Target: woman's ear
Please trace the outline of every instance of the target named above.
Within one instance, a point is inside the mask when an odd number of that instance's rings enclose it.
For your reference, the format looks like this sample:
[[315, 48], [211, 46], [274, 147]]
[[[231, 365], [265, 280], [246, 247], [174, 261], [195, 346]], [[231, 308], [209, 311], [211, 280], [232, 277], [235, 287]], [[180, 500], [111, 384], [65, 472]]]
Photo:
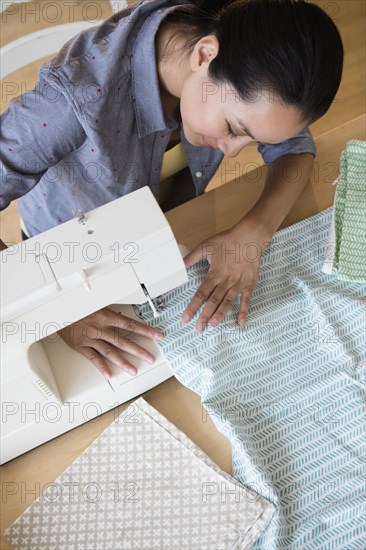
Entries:
[[200, 39], [195, 45], [190, 57], [190, 63], [192, 71], [196, 71], [203, 67], [207, 68], [210, 62], [217, 56], [219, 49], [219, 41], [215, 35], [209, 35]]

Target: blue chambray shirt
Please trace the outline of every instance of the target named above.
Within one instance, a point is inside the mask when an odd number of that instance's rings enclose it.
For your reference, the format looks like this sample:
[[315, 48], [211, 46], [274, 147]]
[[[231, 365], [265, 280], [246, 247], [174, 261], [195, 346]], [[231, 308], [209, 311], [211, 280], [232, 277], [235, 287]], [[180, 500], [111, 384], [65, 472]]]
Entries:
[[[159, 201], [159, 179], [162, 161], [172, 131], [178, 127], [178, 122], [164, 115], [160, 99], [154, 40], [160, 24], [169, 13], [188, 0], [145, 0], [131, 8], [118, 12], [98, 26], [80, 33], [65, 44], [54, 58], [39, 68], [39, 80], [34, 90], [12, 100], [8, 109], [1, 115], [1, 182], [0, 209], [6, 208], [12, 200], [20, 197], [19, 210], [29, 234], [33, 236], [72, 218], [72, 210], [76, 208], [86, 212], [146, 185], [150, 187], [155, 197]], [[180, 128], [181, 138], [197, 195], [201, 194], [216, 171], [223, 157], [221, 151], [190, 145]], [[267, 165], [284, 154], [310, 152], [315, 156], [315, 145], [308, 128], [291, 139], [276, 145], [259, 145], [258, 149]]]

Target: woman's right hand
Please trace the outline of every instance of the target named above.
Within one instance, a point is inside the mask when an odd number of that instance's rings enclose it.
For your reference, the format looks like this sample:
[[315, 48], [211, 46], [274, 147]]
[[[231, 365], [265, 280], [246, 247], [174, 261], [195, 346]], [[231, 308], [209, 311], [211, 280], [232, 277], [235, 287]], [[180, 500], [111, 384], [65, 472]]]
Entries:
[[107, 378], [111, 377], [113, 373], [106, 363], [106, 359], [118, 367], [132, 375], [137, 374], [137, 370], [122, 353], [127, 352], [152, 364], [155, 359], [153, 355], [145, 349], [132, 341], [134, 335], [141, 335], [153, 340], [160, 340], [164, 337], [161, 332], [140, 322], [115, 312], [107, 308], [104, 308], [62, 329], [58, 333], [61, 337], [71, 348], [80, 353], [94, 364], [97, 369]]

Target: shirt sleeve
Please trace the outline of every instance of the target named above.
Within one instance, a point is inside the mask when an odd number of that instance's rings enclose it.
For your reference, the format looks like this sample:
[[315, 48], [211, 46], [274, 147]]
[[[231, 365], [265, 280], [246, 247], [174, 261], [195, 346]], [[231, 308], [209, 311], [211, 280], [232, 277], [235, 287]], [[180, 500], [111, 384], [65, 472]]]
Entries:
[[77, 149], [82, 145], [86, 138], [83, 127], [78, 119], [72, 106], [63, 93], [61, 84], [57, 87], [57, 77], [50, 73], [39, 71], [39, 80], [33, 91], [27, 92], [16, 98], [11, 100], [8, 107], [1, 116], [1, 126], [0, 173], [1, 179], [0, 210], [6, 208], [10, 202], [27, 193], [35, 186], [50, 167], [56, 164], [72, 151]]
[[275, 145], [269, 144], [259, 144], [258, 149], [259, 153], [261, 154], [265, 164], [269, 164], [278, 158], [285, 155], [290, 154], [311, 153], [315, 158], [316, 152], [316, 147], [311, 133], [308, 127], [295, 136], [285, 141]]

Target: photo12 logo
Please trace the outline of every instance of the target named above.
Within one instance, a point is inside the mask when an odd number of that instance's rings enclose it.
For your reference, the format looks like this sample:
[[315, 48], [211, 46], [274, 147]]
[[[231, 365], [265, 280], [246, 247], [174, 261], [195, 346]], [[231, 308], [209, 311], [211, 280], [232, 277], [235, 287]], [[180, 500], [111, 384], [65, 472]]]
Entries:
[[68, 481], [62, 482], [52, 482], [42, 485], [38, 481], [33, 484], [29, 482], [2, 482], [2, 503], [4, 504], [11, 501], [15, 498], [25, 504], [28, 500], [39, 499], [44, 502], [49, 503], [63, 502], [72, 503], [81, 502], [96, 503], [102, 501], [112, 501], [115, 503], [131, 504], [140, 502], [142, 487], [134, 481], [123, 482], [119, 481], [104, 483], [93, 481], [84, 482]]

